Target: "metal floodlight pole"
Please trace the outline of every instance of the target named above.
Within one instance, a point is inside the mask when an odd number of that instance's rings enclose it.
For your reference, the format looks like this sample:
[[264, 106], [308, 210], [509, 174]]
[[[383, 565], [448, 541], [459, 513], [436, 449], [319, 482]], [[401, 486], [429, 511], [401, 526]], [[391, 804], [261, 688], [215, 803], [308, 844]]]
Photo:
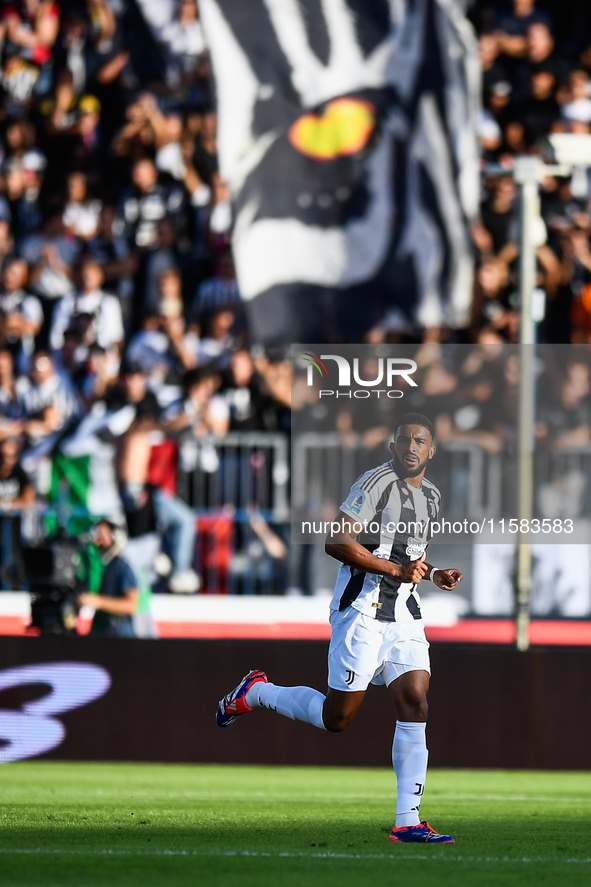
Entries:
[[528, 533], [521, 530], [523, 521], [530, 522], [533, 515], [534, 469], [535, 375], [535, 325], [532, 314], [532, 299], [536, 281], [536, 247], [539, 235], [540, 217], [539, 183], [543, 175], [570, 175], [573, 165], [591, 167], [591, 135], [567, 134], [550, 134], [548, 141], [554, 163], [546, 164], [537, 156], [521, 156], [516, 158], [513, 174], [520, 191], [520, 249], [519, 272], [520, 308], [520, 369], [518, 403], [518, 502], [519, 536], [517, 560], [517, 590], [516, 643], [518, 650], [527, 650], [529, 646], [529, 629], [531, 609], [531, 550]]
[[519, 539], [517, 551], [517, 577], [516, 646], [522, 652], [529, 648], [529, 631], [531, 608], [531, 575], [532, 559], [528, 533], [521, 530], [523, 526], [528, 527], [533, 516], [533, 464], [535, 403], [535, 325], [532, 314], [532, 299], [536, 281], [536, 246], [538, 221], [540, 217], [540, 203], [538, 189], [542, 164], [538, 157], [525, 156], [515, 159], [514, 177], [520, 188], [520, 248], [519, 271], [520, 309], [519, 373], [517, 446]]

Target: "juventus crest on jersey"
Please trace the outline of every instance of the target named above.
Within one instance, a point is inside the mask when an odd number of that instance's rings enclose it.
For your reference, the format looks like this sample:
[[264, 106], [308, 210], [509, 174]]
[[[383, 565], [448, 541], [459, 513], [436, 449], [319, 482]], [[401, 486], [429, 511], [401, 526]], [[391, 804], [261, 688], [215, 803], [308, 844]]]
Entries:
[[[340, 510], [351, 518], [355, 529], [363, 527], [357, 538], [376, 556], [398, 564], [405, 564], [420, 557], [429, 544], [431, 522], [437, 520], [440, 510], [441, 494], [434, 484], [424, 478], [419, 489], [399, 477], [390, 461], [363, 474], [353, 485]], [[368, 573], [342, 564], [339, 571], [331, 608], [341, 610], [351, 606], [381, 621], [412, 622], [421, 619], [420, 602], [416, 585], [402, 582], [392, 577]]]

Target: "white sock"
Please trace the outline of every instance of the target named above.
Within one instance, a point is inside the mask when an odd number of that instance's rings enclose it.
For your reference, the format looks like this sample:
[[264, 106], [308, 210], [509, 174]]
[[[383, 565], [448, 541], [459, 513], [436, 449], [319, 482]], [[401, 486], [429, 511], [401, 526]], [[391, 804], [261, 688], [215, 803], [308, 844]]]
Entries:
[[415, 722], [403, 722], [397, 721], [392, 750], [392, 760], [397, 779], [397, 788], [396, 827], [418, 825], [420, 822], [420, 804], [426, 779], [428, 754], [426, 746], [426, 724]]
[[271, 683], [257, 682], [251, 688], [245, 696], [246, 703], [252, 707], [260, 706], [273, 710], [293, 720], [309, 723], [321, 729], [326, 729], [322, 719], [322, 710], [325, 699], [323, 694], [309, 687], [281, 687]]

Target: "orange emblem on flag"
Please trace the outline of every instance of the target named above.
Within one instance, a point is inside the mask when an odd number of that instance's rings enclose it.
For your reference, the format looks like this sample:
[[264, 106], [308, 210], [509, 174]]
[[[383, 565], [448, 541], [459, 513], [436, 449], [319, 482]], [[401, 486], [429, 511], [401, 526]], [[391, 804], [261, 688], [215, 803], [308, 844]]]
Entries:
[[311, 112], [303, 115], [294, 122], [288, 132], [289, 140], [296, 149], [305, 155], [318, 160], [331, 160], [344, 156], [349, 156], [359, 152], [367, 145], [376, 125], [376, 109], [370, 102], [352, 98], [340, 98], [329, 102], [321, 114]]

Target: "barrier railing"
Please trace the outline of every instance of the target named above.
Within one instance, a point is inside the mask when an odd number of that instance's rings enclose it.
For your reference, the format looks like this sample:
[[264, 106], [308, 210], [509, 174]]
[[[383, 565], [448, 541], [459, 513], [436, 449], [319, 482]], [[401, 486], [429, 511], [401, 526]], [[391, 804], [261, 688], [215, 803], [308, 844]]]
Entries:
[[[437, 456], [429, 466], [428, 477], [441, 489], [447, 518], [478, 520], [505, 516], [514, 517], [516, 513], [516, 465], [514, 456], [507, 450], [491, 454], [477, 443], [455, 439], [439, 444]], [[292, 446], [292, 506], [297, 513], [308, 511], [317, 513], [321, 505], [330, 503], [334, 507], [343, 501], [356, 478], [390, 458], [387, 448], [382, 445], [369, 451], [356, 441], [344, 448], [339, 432], [328, 433], [306, 432], [295, 437]], [[591, 445], [547, 452], [539, 448], [534, 460], [535, 478], [535, 511], [538, 516], [585, 517], [591, 515]]]
[[[286, 584], [287, 556], [273, 557], [253, 525], [253, 515], [261, 515], [288, 548], [287, 525], [290, 517], [288, 443], [285, 435], [277, 433], [250, 432], [179, 442], [178, 495], [194, 508], [199, 531], [194, 565], [203, 575], [206, 592], [278, 594]], [[476, 443], [456, 440], [442, 444], [428, 474], [444, 494], [446, 517], [477, 519], [510, 515], [514, 504], [514, 461], [505, 453], [488, 453]], [[309, 432], [294, 438], [292, 454], [293, 485], [291, 505], [297, 513], [329, 500], [335, 508], [343, 500], [356, 476], [390, 458], [385, 446], [367, 450], [357, 444], [344, 449], [340, 435]], [[535, 461], [536, 512], [586, 517], [591, 515], [591, 445], [554, 452], [538, 451]], [[38, 529], [49, 517], [64, 524], [64, 508], [40, 508], [22, 515], [0, 512], [0, 548], [1, 562], [0, 585], [3, 589], [21, 587], [14, 575], [21, 525], [30, 539], [32, 526]], [[80, 507], [70, 510], [66, 516], [74, 521], [91, 516]]]
[[[203, 577], [204, 590], [210, 593], [268, 594], [281, 591], [285, 586], [286, 558], [278, 555], [287, 539], [286, 528], [290, 516], [288, 490], [289, 479], [288, 440], [282, 433], [234, 432], [220, 438], [180, 438], [177, 494], [194, 509], [198, 530], [194, 564]], [[92, 515], [86, 507], [68, 502], [68, 478], [64, 475], [60, 480], [57, 503], [53, 506], [40, 505], [21, 514], [0, 512], [0, 587], [4, 589], [23, 588], [22, 571], [19, 567], [19, 552], [21, 532], [28, 541], [38, 541], [50, 527], [50, 536], [59, 526], [69, 535], [77, 535], [85, 530]], [[265, 543], [268, 532], [260, 533], [261, 522], [281, 538], [281, 543], [272, 545], [273, 556]]]
[[283, 522], [289, 520], [289, 505], [288, 490], [289, 478], [288, 445], [287, 437], [279, 433], [249, 432], [231, 432], [223, 437], [187, 438], [180, 440], [179, 448], [178, 496], [199, 511], [217, 509], [229, 504], [238, 510], [254, 507], [269, 515], [274, 522]]

